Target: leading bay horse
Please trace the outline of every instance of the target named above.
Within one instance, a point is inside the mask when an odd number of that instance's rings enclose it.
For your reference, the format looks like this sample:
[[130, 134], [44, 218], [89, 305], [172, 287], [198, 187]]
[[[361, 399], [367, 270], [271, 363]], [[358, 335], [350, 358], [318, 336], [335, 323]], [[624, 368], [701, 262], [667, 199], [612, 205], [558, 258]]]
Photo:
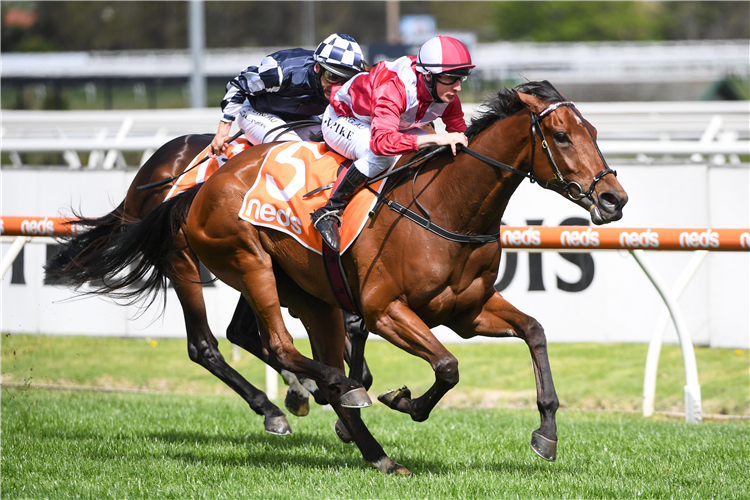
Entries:
[[[536, 380], [540, 427], [532, 432], [531, 447], [544, 459], [555, 460], [557, 440], [555, 416], [559, 404], [551, 375], [544, 330], [536, 320], [513, 307], [494, 288], [502, 251], [498, 231], [507, 202], [525, 176], [567, 197], [589, 212], [594, 225], [619, 220], [628, 197], [596, 146], [596, 130], [547, 82], [529, 82], [511, 90], [505, 89], [485, 105], [490, 109], [467, 129], [470, 146], [456, 156], [441, 153], [417, 169], [408, 182], [394, 182], [385, 202], [342, 258], [356, 304], [362, 312], [367, 329], [432, 365], [436, 382], [421, 397], [412, 397], [408, 390], [392, 391], [379, 398], [390, 407], [410, 415], [414, 421], [425, 421], [442, 396], [458, 383], [458, 360], [432, 335], [430, 328], [443, 323], [462, 337], [517, 337], [528, 343]], [[157, 235], [165, 240], [184, 234], [189, 246], [214, 275], [242, 293], [259, 317], [265, 362], [316, 380], [367, 463], [386, 473], [409, 474], [409, 470], [389, 457], [364, 424], [358, 409], [371, 404], [363, 387], [343, 372], [344, 326], [320, 256], [304, 248], [288, 235], [239, 220], [238, 215], [245, 194], [254, 183], [269, 146], [257, 146], [231, 159], [199, 189], [193, 189], [157, 207], [144, 220], [128, 228], [122, 237], [130, 246], [123, 256], [139, 255], [153, 270], [151, 285], [164, 284], [161, 278], [173, 272], [166, 245], [158, 244]], [[310, 336], [314, 360], [296, 351], [279, 310], [282, 300], [298, 314]], [[429, 220], [430, 231], [407, 219], [419, 220], [418, 210]], [[145, 294], [154, 290], [154, 286], [139, 289]]]

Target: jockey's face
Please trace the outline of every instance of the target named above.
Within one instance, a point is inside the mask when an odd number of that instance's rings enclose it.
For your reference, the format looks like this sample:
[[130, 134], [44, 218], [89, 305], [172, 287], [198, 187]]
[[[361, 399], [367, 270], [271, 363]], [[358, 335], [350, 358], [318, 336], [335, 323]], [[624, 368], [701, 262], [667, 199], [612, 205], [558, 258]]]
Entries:
[[321, 75], [320, 81], [323, 92], [326, 98], [330, 100], [331, 91], [334, 86], [340, 86], [344, 84], [347, 80], [339, 76], [334, 74], [323, 68], [316, 62], [314, 69], [316, 73]]
[[436, 92], [440, 100], [446, 103], [450, 103], [454, 100], [456, 96], [461, 90], [461, 83], [464, 78], [450, 77], [439, 75], [435, 75], [429, 74], [428, 78], [436, 78]]

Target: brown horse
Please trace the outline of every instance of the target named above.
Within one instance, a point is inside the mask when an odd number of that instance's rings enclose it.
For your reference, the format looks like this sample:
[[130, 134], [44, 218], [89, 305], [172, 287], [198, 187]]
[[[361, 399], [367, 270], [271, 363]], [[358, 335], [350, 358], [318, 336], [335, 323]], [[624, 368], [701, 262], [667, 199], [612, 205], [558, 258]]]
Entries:
[[[123, 201], [115, 210], [100, 218], [80, 217], [73, 223], [89, 229], [71, 237], [62, 239], [62, 248], [46, 267], [47, 277], [78, 289], [86, 283], [95, 287], [91, 293], [104, 293], [118, 298], [138, 300], [138, 290], [125, 290], [115, 293], [101, 283], [113, 281], [115, 275], [124, 269], [122, 260], [112, 258], [118, 235], [125, 231], [126, 223], [140, 220], [163, 203], [171, 187], [170, 180], [175, 180], [189, 164], [210, 142], [213, 136], [196, 134], [177, 138], [160, 147], [141, 168], [134, 179]], [[282, 411], [267, 399], [266, 395], [247, 381], [235, 370], [228, 365], [218, 349], [218, 342], [209, 328], [203, 296], [199, 261], [193, 252], [188, 248], [183, 234], [178, 234], [174, 239], [163, 243], [175, 249], [170, 254], [172, 272], [168, 275], [183, 309], [187, 334], [189, 358], [223, 381], [243, 398], [257, 414], [264, 415], [264, 427], [267, 432], [280, 435], [291, 434], [291, 428]], [[260, 357], [262, 349], [255, 316], [247, 302], [241, 297], [226, 333], [229, 341]], [[286, 408], [296, 415], [305, 415], [309, 410], [306, 387], [310, 389], [319, 404], [327, 403], [321, 392], [311, 384], [301, 385], [291, 373], [285, 372], [281, 374], [291, 386], [285, 401]], [[366, 333], [358, 330], [355, 317], [348, 320], [355, 345], [363, 345], [358, 350], [363, 352]], [[128, 276], [122, 286], [136, 285], [143, 277], [147, 267], [141, 267], [138, 271]], [[368, 386], [373, 381], [363, 360], [363, 378]]]
[[[501, 253], [498, 230], [507, 202], [525, 176], [572, 199], [590, 213], [595, 225], [620, 219], [627, 196], [597, 148], [593, 129], [548, 82], [531, 82], [503, 92], [487, 104], [489, 111], [469, 126], [470, 147], [456, 157], [442, 153], [417, 169], [412, 182], [394, 182], [386, 203], [393, 211], [382, 207], [342, 258], [354, 297], [369, 330], [432, 365], [436, 383], [423, 395], [413, 399], [407, 388], [387, 393], [379, 398], [392, 408], [409, 414], [416, 422], [425, 420], [442, 396], [458, 382], [458, 360], [432, 335], [430, 328], [443, 323], [462, 337], [519, 337], [529, 345], [536, 379], [541, 426], [531, 434], [533, 451], [548, 460], [555, 460], [557, 440], [555, 414], [559, 405], [552, 380], [543, 328], [537, 321], [516, 309], [494, 290]], [[309, 251], [284, 234], [237, 220], [243, 197], [254, 182], [269, 146], [258, 146], [236, 156], [202, 186], [158, 207], [122, 237], [132, 245], [125, 255], [142, 255], [158, 279], [172, 272], [167, 250], [156, 242], [155, 234], [167, 239], [184, 232], [193, 251], [217, 277], [242, 293], [260, 319], [264, 361], [315, 380], [337, 413], [341, 423], [361, 451], [365, 461], [384, 472], [408, 474], [408, 470], [388, 457], [361, 420], [358, 408], [371, 404], [362, 386], [343, 373], [344, 328], [319, 255]], [[280, 301], [289, 305], [306, 325], [315, 359], [304, 358], [295, 348], [281, 318]], [[428, 213], [430, 231], [410, 221], [425, 218], [402, 207]]]

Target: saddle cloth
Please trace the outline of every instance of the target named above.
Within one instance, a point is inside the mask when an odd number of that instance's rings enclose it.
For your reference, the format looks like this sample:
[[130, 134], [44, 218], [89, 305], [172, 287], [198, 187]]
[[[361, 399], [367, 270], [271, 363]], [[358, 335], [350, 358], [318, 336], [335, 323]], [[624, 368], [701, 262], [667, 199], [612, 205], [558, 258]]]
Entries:
[[224, 164], [229, 159], [252, 146], [242, 135], [241, 137], [229, 143], [226, 153], [219, 156], [205, 161], [195, 168], [192, 167], [200, 162], [207, 156], [210, 149], [210, 145], [208, 146], [194, 158], [186, 168], [183, 174], [173, 186], [164, 201], [198, 184], [204, 182]]
[[[300, 142], [287, 142], [274, 147], [268, 153], [260, 169], [255, 183], [245, 195], [238, 217], [255, 225], [274, 229], [290, 235], [307, 248], [322, 255], [322, 238], [310, 221], [310, 214], [326, 203], [331, 193], [331, 189], [320, 191], [307, 198], [302, 198], [305, 194], [336, 180], [338, 168], [345, 158], [327, 149], [324, 143]], [[351, 200], [344, 212], [341, 233], [341, 253], [343, 254], [360, 233], [368, 219], [367, 215], [374, 205], [376, 197], [369, 189], [362, 189]], [[386, 181], [382, 180], [369, 187], [379, 193]]]

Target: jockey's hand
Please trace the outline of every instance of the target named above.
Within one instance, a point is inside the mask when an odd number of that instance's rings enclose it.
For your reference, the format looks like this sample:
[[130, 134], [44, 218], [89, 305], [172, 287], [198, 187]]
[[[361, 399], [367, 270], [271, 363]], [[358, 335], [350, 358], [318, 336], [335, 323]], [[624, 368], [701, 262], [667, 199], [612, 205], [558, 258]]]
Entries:
[[452, 133], [435, 134], [425, 135], [421, 135], [417, 137], [417, 143], [418, 149], [422, 149], [426, 147], [437, 145], [437, 146], [450, 145], [453, 155], [455, 156], [457, 152], [457, 143], [468, 147], [468, 139], [463, 133], [457, 132]]
[[225, 152], [227, 148], [227, 143], [229, 139], [229, 132], [231, 128], [231, 123], [221, 121], [219, 125], [217, 133], [212, 141], [210, 145], [209, 157], [212, 158], [219, 156]]

